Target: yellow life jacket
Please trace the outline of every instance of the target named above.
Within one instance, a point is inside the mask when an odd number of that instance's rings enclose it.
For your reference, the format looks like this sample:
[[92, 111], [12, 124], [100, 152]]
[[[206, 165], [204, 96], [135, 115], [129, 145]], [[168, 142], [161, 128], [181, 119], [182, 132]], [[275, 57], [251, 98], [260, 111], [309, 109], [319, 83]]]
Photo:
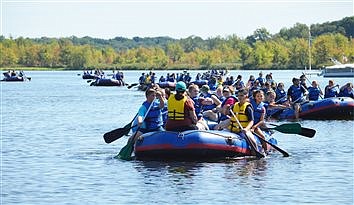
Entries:
[[145, 83], [146, 84], [150, 84], [151, 80], [151, 77], [149, 75], [147, 78], [146, 76]]
[[[248, 125], [249, 121], [249, 120], [245, 112], [246, 111], [246, 107], [251, 104], [249, 102], [245, 102], [241, 107], [238, 101], [237, 103], [235, 103], [232, 110], [236, 116], [243, 128], [244, 128]], [[229, 128], [231, 132], [235, 132], [236, 133], [241, 131], [241, 128], [239, 127], [237, 122], [233, 115], [230, 119], [230, 125], [228, 126], [228, 130]]]
[[175, 98], [175, 94], [171, 94], [168, 99], [168, 119], [175, 120], [184, 120], [185, 118], [184, 106], [186, 101], [187, 101], [187, 97], [185, 95], [184, 98], [180, 100], [176, 100]]

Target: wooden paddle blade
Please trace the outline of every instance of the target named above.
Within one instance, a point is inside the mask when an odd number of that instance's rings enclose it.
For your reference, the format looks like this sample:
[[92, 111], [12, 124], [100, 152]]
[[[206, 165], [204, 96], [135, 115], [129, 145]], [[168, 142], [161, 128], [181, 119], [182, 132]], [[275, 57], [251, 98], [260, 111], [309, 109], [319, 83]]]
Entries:
[[310, 138], [313, 138], [316, 132], [316, 130], [308, 128], [302, 128], [300, 133], [297, 134]]
[[133, 140], [129, 140], [127, 144], [121, 149], [119, 153], [116, 157], [117, 158], [124, 160], [132, 160], [131, 154], [132, 155], [134, 149], [134, 145]]
[[106, 143], [110, 143], [124, 136], [124, 135], [128, 135], [130, 131], [131, 127], [131, 124], [126, 125], [125, 127], [116, 129], [111, 131], [104, 134], [103, 137]]

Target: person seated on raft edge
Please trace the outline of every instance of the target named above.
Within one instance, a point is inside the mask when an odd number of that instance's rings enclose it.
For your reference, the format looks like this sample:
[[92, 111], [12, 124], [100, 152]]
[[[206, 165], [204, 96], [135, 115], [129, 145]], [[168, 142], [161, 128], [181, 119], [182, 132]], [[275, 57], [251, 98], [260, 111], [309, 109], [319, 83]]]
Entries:
[[276, 95], [275, 91], [271, 91], [273, 90], [266, 92], [266, 98], [265, 103], [269, 105], [267, 106], [266, 110], [266, 113], [267, 119], [273, 118], [277, 118], [283, 111], [285, 109], [290, 107], [290, 105], [288, 104], [276, 104], [275, 98], [276, 100]]
[[[253, 125], [254, 125], [254, 116], [253, 109], [251, 103], [248, 102], [248, 91], [245, 89], [241, 89], [238, 94], [238, 98], [239, 102], [237, 102], [230, 108], [235, 115], [242, 126], [242, 128], [240, 128], [236, 120], [233, 115], [228, 119], [226, 121], [227, 128], [233, 133], [239, 134], [238, 135], [243, 138], [247, 138], [246, 137], [246, 133], [250, 133]], [[248, 135], [250, 140], [252, 140], [254, 144], [257, 144], [253, 134], [247, 134]], [[251, 149], [251, 151], [254, 156], [255, 154]]]
[[208, 100], [212, 100], [209, 98], [209, 99], [199, 96], [199, 89], [198, 85], [194, 84], [191, 84], [188, 88], [188, 93], [189, 97], [193, 100], [194, 103], [195, 113], [197, 117], [198, 121], [196, 125], [197, 126], [199, 130], [209, 130], [208, 124], [206, 122], [203, 117], [203, 110], [205, 105], [210, 104]]
[[350, 83], [347, 83], [343, 86], [341, 87], [339, 92], [338, 97], [350, 97], [354, 99], [353, 88], [353, 84], [349, 82]]
[[238, 100], [233, 94], [234, 94], [234, 90], [233, 86], [228, 86], [223, 89], [223, 95], [225, 98], [222, 103], [220, 107], [216, 107], [216, 111], [220, 113], [218, 121], [218, 123], [214, 128], [214, 130], [221, 130], [227, 127], [227, 122], [226, 120], [230, 118], [229, 113], [230, 115], [229, 111], [230, 107], [235, 104]]
[[287, 92], [287, 97], [290, 104], [293, 104], [293, 107], [295, 111], [295, 119], [297, 119], [299, 118], [299, 114], [301, 111], [301, 103], [305, 103], [306, 101], [305, 97], [308, 93], [308, 91], [301, 85], [300, 84], [300, 79], [294, 77], [292, 80], [293, 84], [293, 85], [290, 86]]
[[203, 85], [200, 90], [201, 92], [202, 93], [198, 96], [201, 98], [203, 98], [205, 99], [202, 104], [203, 117], [209, 120], [213, 121], [217, 121], [218, 115], [216, 111], [216, 107], [220, 107], [221, 106], [221, 102], [218, 97], [214, 94], [211, 94], [210, 91], [210, 87], [207, 85]]
[[309, 93], [308, 96], [308, 100], [311, 101], [317, 101], [321, 95], [323, 95], [322, 91], [319, 86], [318, 82], [315, 80], [313, 81], [312, 82], [311, 86], [310, 86], [307, 88]]
[[[162, 114], [161, 110], [164, 108], [165, 103], [165, 99], [162, 94], [161, 91], [151, 88], [145, 91], [146, 100], [139, 109], [138, 114], [136, 119], [137, 119], [138, 126], [140, 129], [133, 134], [129, 140], [134, 140], [134, 143], [142, 134], [155, 131], [164, 131], [163, 127], [161, 126], [163, 125]], [[153, 103], [148, 113], [147, 112], [151, 104], [152, 103]], [[159, 101], [155, 101], [156, 97], [157, 97]], [[144, 118], [143, 120], [144, 116], [146, 116], [145, 119]], [[134, 139], [131, 138], [134, 137]]]
[[[264, 134], [261, 130], [260, 128], [263, 127], [263, 128], [267, 126], [265, 124], [265, 120], [266, 110], [264, 100], [264, 92], [261, 90], [256, 90], [254, 91], [253, 92], [253, 98], [251, 99], [250, 100], [253, 110], [254, 123], [250, 130], [252, 130], [260, 137], [264, 139], [265, 139], [265, 135]], [[262, 141], [262, 146], [264, 150], [264, 153], [267, 149], [267, 145], [266, 143]]]
[[329, 85], [325, 86], [325, 91], [324, 98], [326, 98], [337, 97], [338, 93], [336, 87], [340, 88], [339, 87], [338, 83], [337, 85], [334, 85], [334, 81], [333, 80], [329, 80], [328, 84]]
[[188, 130], [198, 130], [198, 127], [196, 125], [198, 121], [197, 117], [195, 113], [194, 103], [192, 99], [187, 97], [186, 90], [186, 85], [183, 81], [179, 81], [176, 85], [176, 94], [170, 94], [167, 104], [168, 108], [168, 117], [165, 128], [167, 131], [171, 131], [182, 132]]

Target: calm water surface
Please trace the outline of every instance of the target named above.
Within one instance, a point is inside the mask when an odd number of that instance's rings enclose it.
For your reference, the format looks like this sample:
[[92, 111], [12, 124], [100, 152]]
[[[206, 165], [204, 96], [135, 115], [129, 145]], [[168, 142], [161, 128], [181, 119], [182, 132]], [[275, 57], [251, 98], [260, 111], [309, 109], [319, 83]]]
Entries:
[[[167, 204], [353, 204], [353, 121], [301, 121], [302, 126], [318, 130], [316, 136], [311, 139], [295, 135], [275, 133], [280, 147], [290, 153], [290, 158], [283, 158], [281, 154], [275, 152], [265, 159], [249, 161], [243, 160], [210, 163], [192, 162], [159, 162], [121, 161], [113, 158], [126, 142], [126, 136], [110, 144], [105, 144], [102, 137], [104, 133], [127, 124], [134, 116], [144, 99], [143, 93], [126, 87], [90, 87], [87, 82], [77, 75], [81, 71], [54, 72], [34, 71], [26, 74], [32, 77], [32, 82], [1, 83], [1, 204], [151, 204], [156, 203]], [[284, 81], [287, 88], [293, 76], [301, 76], [301, 71], [272, 71], [274, 78], [277, 82]], [[125, 72], [127, 82], [135, 83], [141, 72]], [[310, 76], [310, 80], [319, 80], [322, 87], [329, 81], [324, 77]], [[233, 75], [242, 74], [247, 79], [250, 73], [258, 77], [258, 71], [232, 73]], [[334, 79], [341, 85], [354, 79]], [[158, 72], [158, 77], [167, 72]]]

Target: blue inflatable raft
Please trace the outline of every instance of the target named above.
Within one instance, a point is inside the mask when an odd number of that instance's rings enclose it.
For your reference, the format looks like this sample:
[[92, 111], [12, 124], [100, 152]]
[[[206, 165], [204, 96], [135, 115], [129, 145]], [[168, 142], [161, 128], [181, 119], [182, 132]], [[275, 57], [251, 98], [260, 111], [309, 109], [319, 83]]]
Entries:
[[[301, 110], [299, 114], [299, 118], [303, 119], [326, 120], [354, 120], [354, 99], [347, 97], [336, 97], [332, 98], [328, 98], [316, 101], [310, 101], [305, 103], [301, 105]], [[282, 110], [274, 110], [268, 113], [272, 118], [281, 119], [295, 119], [295, 113], [294, 109], [289, 109]]]
[[100, 77], [94, 74], [90, 74], [86, 73], [82, 75], [82, 78], [85, 79], [95, 79]]
[[[147, 133], [140, 136], [135, 145], [135, 157], [139, 160], [182, 160], [186, 161], [193, 160], [216, 160], [240, 157], [251, 156], [251, 151], [248, 144], [245, 139], [236, 134], [226, 131], [209, 130], [209, 131], [192, 130], [190, 131], [179, 132], [163, 131]], [[276, 140], [267, 135], [268, 141], [273, 144], [277, 144]], [[258, 138], [256, 136], [258, 150], [261, 150], [261, 144]], [[268, 144], [268, 150], [271, 148]]]
[[125, 84], [120, 81], [113, 79], [105, 78], [101, 78], [103, 79], [97, 79], [90, 84], [90, 86], [124, 86]]
[[175, 82], [171, 82], [165, 81], [167, 82], [160, 82], [156, 84], [158, 84], [160, 88], [169, 88], [171, 90], [175, 90], [176, 83]]

